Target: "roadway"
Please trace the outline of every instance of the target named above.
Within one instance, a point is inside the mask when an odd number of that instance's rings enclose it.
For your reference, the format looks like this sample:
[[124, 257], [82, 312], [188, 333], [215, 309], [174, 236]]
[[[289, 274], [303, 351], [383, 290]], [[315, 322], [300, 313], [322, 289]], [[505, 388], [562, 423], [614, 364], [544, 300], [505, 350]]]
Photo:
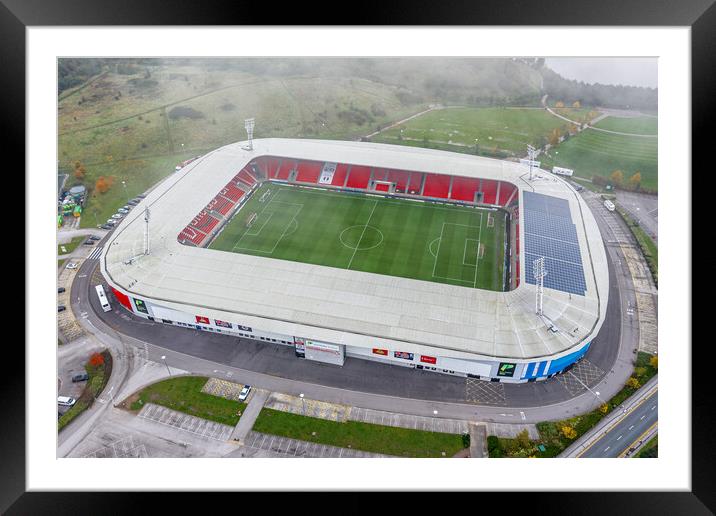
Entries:
[[[71, 289], [72, 309], [82, 323], [98, 329], [105, 335], [114, 335], [123, 345], [146, 350], [147, 358], [159, 362], [164, 355], [168, 366], [199, 374], [237, 379], [262, 388], [297, 395], [300, 391], [313, 398], [375, 409], [432, 416], [435, 409], [444, 417], [508, 423], [526, 423], [570, 417], [594, 408], [602, 402], [601, 397], [610, 397], [620, 390], [633, 368], [633, 353], [638, 337], [638, 325], [620, 308], [626, 304], [624, 292], [629, 290], [631, 279], [619, 247], [608, 247], [610, 278], [610, 293], [606, 320], [584, 360], [570, 371], [546, 381], [523, 384], [504, 384], [444, 375], [350, 358], [340, 367], [297, 359], [290, 347], [150, 322], [129, 313], [114, 301], [115, 311], [103, 313], [89, 287], [101, 280], [97, 260], [84, 260]], [[603, 232], [610, 229], [598, 219]]]

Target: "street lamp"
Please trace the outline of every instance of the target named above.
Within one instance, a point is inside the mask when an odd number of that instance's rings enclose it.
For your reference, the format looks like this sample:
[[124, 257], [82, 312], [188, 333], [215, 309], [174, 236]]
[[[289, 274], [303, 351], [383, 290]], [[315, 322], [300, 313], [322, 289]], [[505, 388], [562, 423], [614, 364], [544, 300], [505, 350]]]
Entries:
[[166, 362], [166, 356], [164, 355], [162, 355], [161, 358], [163, 361], [165, 366], [166, 366], [169, 376], [172, 376], [171, 372]]
[[302, 404], [302, 410], [304, 416], [305, 414], [305, 405], [304, 394], [302, 393], [300, 393], [299, 396], [301, 398]]
[[126, 188], [126, 183], [123, 179], [122, 184], [124, 188], [125, 194], [127, 198], [127, 202], [129, 202], [130, 199], [129, 199]]

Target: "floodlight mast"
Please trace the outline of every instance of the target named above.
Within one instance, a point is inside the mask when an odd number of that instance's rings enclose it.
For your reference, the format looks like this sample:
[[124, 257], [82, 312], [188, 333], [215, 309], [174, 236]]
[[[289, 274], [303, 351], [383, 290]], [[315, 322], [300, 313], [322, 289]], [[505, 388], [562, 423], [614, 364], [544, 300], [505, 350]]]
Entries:
[[145, 225], [145, 230], [144, 255], [149, 255], [149, 228], [150, 212], [148, 207], [146, 207], [144, 215]]
[[533, 179], [533, 175], [532, 168], [533, 170], [534, 159], [536, 156], [536, 150], [532, 145], [528, 145], [527, 147], [528, 151], [529, 167], [529, 180], [532, 181]]
[[536, 281], [536, 315], [543, 316], [543, 284], [544, 278], [547, 274], [545, 267], [544, 257], [541, 257], [533, 261], [533, 274]]
[[253, 150], [253, 132], [255, 124], [255, 118], [250, 118], [245, 120], [245, 129], [247, 133], [248, 139], [248, 145], [245, 150]]

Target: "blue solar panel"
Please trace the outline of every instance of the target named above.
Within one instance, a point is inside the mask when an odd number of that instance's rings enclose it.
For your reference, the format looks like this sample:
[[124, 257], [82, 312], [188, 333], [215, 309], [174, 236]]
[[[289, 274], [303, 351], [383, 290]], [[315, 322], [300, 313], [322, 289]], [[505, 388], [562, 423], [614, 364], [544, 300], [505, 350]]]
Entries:
[[523, 192], [523, 206], [525, 235], [526, 281], [530, 284], [536, 284], [532, 271], [533, 261], [544, 256], [547, 274], [544, 279], [544, 287], [580, 295], [585, 295], [586, 284], [576, 229], [572, 221], [568, 200], [531, 192]]

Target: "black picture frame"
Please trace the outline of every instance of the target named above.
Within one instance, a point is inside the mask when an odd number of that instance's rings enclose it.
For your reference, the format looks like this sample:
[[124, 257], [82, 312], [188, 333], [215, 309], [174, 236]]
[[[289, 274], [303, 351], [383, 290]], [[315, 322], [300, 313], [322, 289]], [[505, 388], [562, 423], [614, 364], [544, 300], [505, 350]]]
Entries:
[[[120, 2], [100, 2], [96, 0], [0, 0], [0, 54], [3, 71], [0, 75], [0, 115], [7, 149], [20, 158], [16, 167], [24, 167], [25, 129], [25, 29], [29, 26], [193, 25], [300, 24], [315, 25], [318, 21], [318, 11], [335, 16], [327, 24], [507, 26], [525, 25], [576, 26], [691, 26], [692, 91], [692, 162], [694, 167], [708, 165], [708, 129], [713, 120], [716, 88], [716, 8], [711, 0], [672, 1], [635, 0], [547, 0], [528, 2], [513, 0], [489, 0], [478, 2], [373, 2], [352, 4], [350, 15], [337, 5], [316, 10], [298, 2], [285, 4], [263, 3], [246, 4], [234, 1], [132, 0]], [[587, 514], [709, 514], [716, 509], [715, 491], [712, 484], [715, 472], [711, 430], [714, 406], [709, 375], [693, 374], [692, 380], [692, 491], [687, 493], [666, 492], [618, 493], [530, 493], [524, 496], [510, 495], [510, 507], [515, 508], [524, 503], [554, 513]], [[0, 513], [24, 514], [80, 512], [96, 506], [113, 513], [131, 512], [139, 503], [126, 493], [27, 493], [25, 486], [25, 356], [22, 348], [8, 337], [3, 356], [6, 366], [0, 380], [3, 395], [3, 435], [0, 441]], [[164, 513], [187, 502], [185, 495], [162, 499]], [[695, 363], [707, 363], [708, 350], [692, 347]], [[691, 346], [691, 337], [684, 329], [682, 347]], [[434, 502], [421, 500], [421, 509], [426, 508]]]

